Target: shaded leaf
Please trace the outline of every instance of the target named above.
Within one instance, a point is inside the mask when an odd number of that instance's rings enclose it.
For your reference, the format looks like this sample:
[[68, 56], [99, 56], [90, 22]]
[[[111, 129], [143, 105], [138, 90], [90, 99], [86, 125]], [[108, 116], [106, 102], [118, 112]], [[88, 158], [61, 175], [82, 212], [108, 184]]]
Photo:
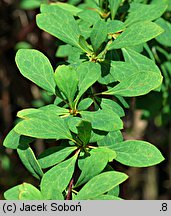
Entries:
[[123, 0], [114, 0], [116, 1], [112, 0], [109, 0], [109, 5], [111, 13], [111, 16], [112, 20], [113, 20], [120, 5], [122, 1]]
[[43, 172], [39, 164], [39, 163], [36, 158], [34, 153], [31, 148], [27, 145], [21, 145], [17, 148], [17, 152], [22, 162], [28, 171], [35, 177], [39, 179], [41, 179], [43, 175]]
[[83, 120], [76, 126], [78, 131], [77, 138], [82, 142], [84, 146], [88, 144], [91, 136], [92, 127], [90, 122]]
[[160, 18], [154, 23], [156, 23], [165, 30], [164, 31], [161, 35], [160, 35], [157, 37], [156, 38], [157, 41], [161, 44], [165, 46], [167, 46], [171, 47], [171, 23], [167, 21], [162, 18]]

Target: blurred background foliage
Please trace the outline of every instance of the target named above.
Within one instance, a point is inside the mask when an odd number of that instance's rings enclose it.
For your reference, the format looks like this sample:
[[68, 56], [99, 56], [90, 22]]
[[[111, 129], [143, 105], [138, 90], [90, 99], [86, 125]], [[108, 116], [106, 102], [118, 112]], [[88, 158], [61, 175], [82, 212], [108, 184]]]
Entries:
[[[20, 75], [15, 63], [15, 53], [20, 48], [32, 48], [37, 49], [44, 53], [50, 60], [54, 67], [66, 60], [66, 58], [59, 55], [58, 49], [62, 42], [38, 28], [36, 24], [35, 18], [39, 11], [39, 7], [41, 3], [57, 2], [56, 0], [52, 1], [44, 0], [0, 0], [0, 199], [3, 199], [3, 192], [9, 188], [25, 181], [35, 184], [39, 184], [26, 170], [20, 161], [16, 152], [11, 149], [5, 149], [2, 145], [3, 140], [9, 131], [16, 122], [16, 112], [24, 108], [33, 107], [39, 107], [50, 103], [53, 99], [43, 91]], [[116, 163], [112, 165], [119, 170], [127, 173], [130, 177], [128, 181], [124, 183], [120, 196], [126, 199], [171, 199], [171, 0], [125, 0], [126, 3], [132, 2], [143, 3], [147, 3], [164, 1], [168, 1], [168, 8], [161, 18], [156, 21], [165, 31], [164, 33], [148, 43], [143, 53], [144, 54], [155, 61], [160, 68], [164, 77], [161, 92], [152, 92], [145, 96], [127, 99], [131, 109], [125, 110], [127, 115], [123, 118], [125, 127], [123, 133], [125, 139], [139, 139], [146, 140], [156, 145], [162, 152], [166, 160], [157, 166], [146, 168], [129, 168]], [[60, 2], [67, 2], [80, 7], [91, 7], [92, 0], [87, 0], [83, 1], [79, 0], [64, 0]], [[37, 140], [34, 146], [35, 153], [39, 154], [45, 147], [45, 143], [41, 140]]]

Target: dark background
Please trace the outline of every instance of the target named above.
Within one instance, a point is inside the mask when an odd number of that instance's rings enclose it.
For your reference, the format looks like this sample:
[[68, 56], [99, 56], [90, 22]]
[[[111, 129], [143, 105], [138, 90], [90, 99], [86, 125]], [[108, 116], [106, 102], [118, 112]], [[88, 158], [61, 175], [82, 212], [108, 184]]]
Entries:
[[[17, 111], [29, 107], [38, 107], [51, 102], [51, 98], [46, 95], [43, 95], [39, 88], [23, 77], [19, 72], [15, 63], [15, 56], [16, 52], [19, 47], [30, 46], [43, 52], [50, 60], [54, 67], [60, 59], [54, 57], [58, 46], [55, 38], [42, 31], [36, 26], [35, 19], [36, 14], [39, 13], [39, 9], [29, 10], [24, 10], [20, 8], [19, 1], [9, 0], [0, 0], [0, 199], [3, 199], [3, 192], [8, 189], [18, 184], [25, 182], [31, 183], [38, 187], [38, 182], [29, 174], [20, 161], [16, 152], [10, 149], [6, 149], [2, 145], [3, 140], [15, 123]], [[126, 111], [126, 117], [123, 119], [124, 121], [125, 128], [123, 132], [125, 139], [142, 139], [150, 142], [156, 145], [161, 151], [166, 159], [164, 162], [156, 166], [145, 168], [129, 168], [116, 163], [112, 164], [116, 169], [127, 173], [130, 177], [123, 185], [120, 196], [126, 199], [171, 199], [171, 122], [169, 118], [167, 125], [157, 127], [155, 123], [154, 119], [148, 120], [141, 120], [142, 111], [131, 108], [132, 109]], [[38, 154], [44, 149], [45, 145], [42, 140], [37, 140], [33, 148], [36, 154]], [[132, 108], [136, 99], [131, 99]], [[23, 44], [19, 42], [28, 42]]]

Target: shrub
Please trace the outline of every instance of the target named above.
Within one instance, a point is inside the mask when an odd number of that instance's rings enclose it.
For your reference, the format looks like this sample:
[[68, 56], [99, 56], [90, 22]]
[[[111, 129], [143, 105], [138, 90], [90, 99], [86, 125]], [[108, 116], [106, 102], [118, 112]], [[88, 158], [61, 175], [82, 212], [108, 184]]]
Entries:
[[[116, 200], [120, 199], [119, 194], [119, 185], [129, 177], [125, 174], [114, 170], [110, 162], [117, 161], [127, 166], [140, 167], [145, 167], [157, 164], [164, 160], [163, 156], [155, 146], [145, 141], [135, 140], [124, 140], [121, 131], [123, 127], [122, 118], [125, 114], [123, 110], [130, 107], [126, 99], [147, 94], [152, 91], [157, 92], [161, 91], [162, 77], [160, 70], [153, 60], [142, 54], [144, 49], [151, 55], [150, 47], [147, 42], [156, 37], [160, 41], [160, 36], [163, 32], [161, 16], [167, 8], [165, 1], [154, 1], [150, 4], [145, 4], [146, 1], [131, 1], [131, 2], [119, 0], [115, 1], [109, 0], [91, 0], [81, 4], [77, 7], [71, 4], [61, 3], [41, 5], [41, 12], [37, 17], [37, 24], [40, 28], [64, 42], [57, 50], [56, 57], [67, 57], [65, 64], [58, 66], [54, 71], [48, 58], [38, 50], [30, 49], [20, 49], [16, 55], [16, 63], [22, 75], [55, 97], [54, 103], [36, 109], [32, 108], [22, 110], [18, 112], [17, 116], [20, 120], [16, 126], [11, 130], [4, 141], [4, 147], [16, 149], [21, 161], [32, 175], [40, 181], [39, 189], [28, 183], [24, 183], [7, 190], [4, 195], [6, 199], [35, 200], [47, 200], [52, 199], [61, 200], [68, 199], [79, 200], [96, 199], [107, 200], [111, 199]], [[44, 139], [48, 142], [56, 140], [56, 146], [45, 149], [40, 155], [36, 156], [32, 150], [31, 146], [35, 139]]]

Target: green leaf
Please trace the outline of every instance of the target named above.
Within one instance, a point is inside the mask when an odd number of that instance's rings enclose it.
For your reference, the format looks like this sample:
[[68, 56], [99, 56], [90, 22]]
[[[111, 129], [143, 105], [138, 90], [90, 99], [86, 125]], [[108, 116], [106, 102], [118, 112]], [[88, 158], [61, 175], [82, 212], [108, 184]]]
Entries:
[[125, 174], [120, 172], [111, 171], [109, 171], [100, 174], [91, 179], [88, 183], [84, 185], [82, 189], [80, 190], [75, 198], [75, 200], [87, 200], [92, 199], [107, 192], [113, 188], [120, 184], [128, 178], [129, 177]]
[[123, 128], [123, 124], [121, 120], [118, 115], [111, 110], [100, 110], [92, 112], [86, 111], [81, 111], [80, 113], [83, 119], [84, 119], [91, 122], [93, 128], [96, 129], [106, 131], [113, 131], [118, 130]]
[[17, 42], [15, 46], [15, 50], [18, 51], [20, 49], [31, 49], [32, 47], [32, 46], [29, 42], [21, 41], [19, 42]]
[[81, 100], [79, 104], [78, 105], [78, 109], [79, 111], [88, 109], [91, 105], [93, 103], [93, 99], [89, 98], [84, 98], [86, 99]]
[[64, 196], [63, 196], [62, 192], [61, 192], [56, 188], [53, 187], [52, 189], [50, 184], [47, 190], [47, 193], [44, 193], [43, 191], [43, 195], [42, 195], [44, 200], [64, 200]]
[[79, 44], [81, 49], [85, 52], [91, 55], [93, 51], [91, 46], [90, 46], [82, 35], [81, 35], [79, 39]]
[[80, 0], [68, 0], [68, 3], [74, 5], [76, 5], [82, 1]]
[[100, 195], [96, 197], [93, 197], [92, 200], [123, 200], [121, 198], [116, 196], [110, 195], [106, 194], [108, 195]]
[[116, 144], [114, 149], [115, 149], [117, 155], [118, 156], [114, 159], [121, 163], [128, 166], [139, 167], [145, 167], [154, 165], [159, 163], [164, 160], [164, 158], [158, 149], [153, 145], [149, 143], [144, 141], [134, 140], [129, 140], [122, 142]]
[[32, 10], [36, 8], [40, 7], [41, 3], [46, 2], [46, 0], [22, 0], [20, 3], [20, 7], [23, 9], [28, 10]]
[[90, 36], [90, 40], [93, 48], [95, 52], [97, 52], [102, 43], [106, 40], [107, 34], [107, 25], [105, 21], [103, 20], [99, 20], [99, 22], [98, 20], [94, 26], [93, 26]]
[[56, 113], [52, 112], [41, 112], [32, 118], [33, 117], [31, 117], [18, 123], [14, 128], [14, 131], [18, 133], [26, 136], [38, 138], [43, 139], [71, 139], [72, 141], [72, 137], [68, 128], [65, 123], [64, 119], [60, 118]]
[[90, 143], [95, 143], [100, 140], [104, 138], [107, 134], [108, 132], [100, 130], [94, 129], [93, 128], [91, 135]]
[[145, 4], [135, 3], [131, 3], [130, 6], [128, 17], [125, 22], [125, 26], [126, 24], [127, 26], [133, 23], [141, 21], [152, 21], [160, 17], [165, 11], [168, 5], [160, 1], [158, 4]]
[[83, 62], [84, 60], [85, 59], [81, 59], [82, 51], [82, 50], [76, 47], [73, 47], [72, 45], [72, 49], [70, 51], [70, 53], [69, 53], [67, 62], [70, 64], [74, 64], [73, 65], [77, 63], [79, 64]]
[[49, 104], [51, 105], [44, 106], [38, 109], [30, 108], [24, 109], [18, 112], [17, 115], [18, 117], [23, 119], [27, 119], [35, 117], [38, 117], [38, 115], [42, 116], [42, 113], [54, 113], [59, 116], [64, 115], [68, 115], [70, 114], [68, 109], [63, 108], [55, 105], [53, 104]]
[[149, 73], [154, 72], [158, 73], [159, 74], [160, 74], [160, 70], [155, 63], [155, 62], [143, 55], [138, 53], [135, 51], [128, 48], [126, 49], [122, 49], [122, 50], [124, 57], [124, 58], [126, 62], [131, 64], [132, 66], [136, 67], [136, 68], [139, 72], [142, 71]]
[[114, 150], [115, 148], [115, 144], [116, 146], [118, 142], [122, 142], [123, 140], [122, 134], [120, 130], [116, 131], [109, 132], [103, 139], [102, 139], [97, 142], [98, 146], [102, 147], [106, 147]]
[[[99, 83], [104, 85], [108, 85], [109, 83], [113, 83], [113, 78], [111, 74], [110, 73], [110, 62], [107, 60], [104, 61], [100, 63], [101, 69], [101, 75], [99, 79], [98, 80]], [[115, 55], [116, 53], [115, 50], [113, 50], [112, 53], [114, 53], [115, 51], [115, 54], [112, 55]], [[102, 56], [98, 58], [103, 58]]]
[[123, 31], [125, 28], [124, 23], [122, 21], [118, 20], [108, 20], [107, 23], [107, 28], [108, 30], [107, 31], [109, 35], [111, 35], [117, 32]]
[[123, 108], [119, 105], [119, 104], [112, 100], [108, 99], [102, 98], [101, 104], [100, 105], [103, 110], [107, 109], [107, 110], [109, 109], [110, 111], [110, 109], [114, 112], [120, 117], [126, 116], [125, 115]]
[[56, 5], [61, 8], [69, 12], [74, 16], [77, 16], [78, 13], [82, 12], [82, 9], [76, 6], [70, 4], [58, 2]]
[[168, 6], [167, 10], [170, 11], [171, 11], [171, 2], [168, 0], [167, 4], [168, 2]]
[[108, 191], [107, 195], [111, 195], [117, 197], [118, 197], [120, 192], [120, 188], [119, 185], [115, 187], [109, 191]]
[[143, 50], [144, 48], [147, 53], [150, 59], [154, 62], [155, 62], [155, 58], [153, 53], [149, 45], [147, 44], [149, 43], [144, 43], [142, 51], [139, 52], [143, 52]]
[[77, 149], [77, 147], [71, 147], [55, 146], [57, 147], [52, 147], [47, 149], [40, 154], [38, 158], [38, 161], [42, 169], [43, 168], [47, 168], [51, 166], [55, 165], [59, 163], [68, 157], [73, 151]]
[[142, 73], [143, 72], [149, 73], [153, 72], [158, 73], [159, 77], [161, 74], [161, 73], [159, 69], [155, 63], [150, 59], [130, 49], [122, 49], [123, 54], [126, 62], [116, 61], [112, 61], [111, 63], [111, 67], [110, 72], [116, 82], [117, 81], [121, 82], [125, 79], [128, 78], [132, 75], [138, 72]]
[[3, 146], [7, 147], [5, 148], [17, 149], [18, 145], [19, 147], [20, 141], [20, 137], [21, 135], [15, 132], [13, 128], [7, 135], [4, 140], [3, 142]]
[[31, 148], [27, 145], [21, 145], [17, 148], [17, 152], [22, 162], [28, 171], [35, 177], [39, 179], [41, 179], [43, 175], [43, 172], [39, 164], [39, 163], [36, 158], [34, 153]]
[[98, 64], [91, 62], [87, 62], [83, 63], [77, 67], [77, 72], [79, 79], [79, 85], [78, 83], [79, 88], [79, 92], [76, 98], [76, 101], [78, 101], [82, 95], [86, 92], [88, 88], [94, 84], [99, 78], [101, 74], [100, 68], [99, 64]]
[[91, 10], [83, 10], [83, 11], [77, 14], [79, 18], [83, 20], [84, 21], [88, 22], [89, 24], [90, 25], [94, 25], [97, 21], [101, 19], [99, 14], [95, 11]]
[[74, 46], [78, 47], [79, 39], [79, 37], [81, 34], [80, 30], [74, 18], [71, 14], [71, 13], [58, 7], [57, 9], [56, 7], [55, 13], [51, 12], [47, 13], [44, 13], [37, 15], [36, 20], [38, 27], [43, 30], [58, 38], [66, 43], [70, 44]]
[[15, 58], [18, 69], [19, 67], [20, 72], [22, 75], [36, 84], [40, 87], [51, 93], [55, 94], [55, 88], [56, 86], [54, 78], [54, 74], [53, 69], [48, 59], [45, 55], [38, 51], [33, 49], [19, 49], [21, 50], [17, 51], [16, 58]]
[[74, 6], [74, 5], [69, 4], [60, 2], [55, 3], [57, 4], [52, 4], [46, 5], [48, 4], [42, 4], [41, 7], [41, 13], [58, 13], [59, 10], [57, 9], [60, 8], [66, 11], [71, 13], [71, 15], [75, 16], [80, 12], [83, 10], [79, 8]]
[[45, 173], [43, 177], [40, 185], [43, 196], [47, 198], [45, 199], [49, 199], [53, 193], [53, 190], [58, 190], [59, 192], [63, 192], [67, 187], [72, 177], [74, 171], [76, 159], [77, 159], [77, 155], [74, 155], [73, 157], [55, 166]]
[[78, 131], [77, 138], [82, 142], [84, 146], [88, 144], [91, 136], [92, 127], [90, 122], [83, 120], [76, 126]]
[[109, 5], [111, 13], [111, 17], [113, 21], [114, 20], [116, 13], [122, 1], [123, 0], [114, 0], [116, 1], [112, 0], [109, 0]]
[[131, 97], [143, 95], [148, 93], [153, 90], [157, 88], [161, 85], [162, 81], [162, 77], [161, 75], [154, 72], [149, 73], [143, 72], [139, 72], [141, 73], [136, 73], [131, 75], [129, 78], [125, 79], [114, 87], [105, 92], [101, 93], [103, 94], [110, 95], [119, 95], [125, 97]]
[[13, 149], [17, 149], [20, 144], [27, 144], [31, 143], [34, 139], [33, 139], [29, 137], [21, 136], [20, 134], [16, 133], [14, 129], [12, 129], [7, 135], [4, 140], [3, 142], [3, 146], [5, 146], [7, 148]]
[[90, 143], [95, 143], [99, 140], [103, 139], [106, 135], [108, 132], [99, 130], [93, 129], [91, 135]]
[[60, 58], [67, 57], [71, 51], [73, 47], [72, 46], [68, 44], [63, 44], [65, 45], [60, 45], [57, 50], [56, 55], [56, 57], [62, 57]]
[[58, 66], [55, 72], [55, 80], [58, 87], [62, 92], [68, 100], [70, 105], [72, 106], [72, 103], [73, 101], [77, 90], [78, 82], [77, 74], [74, 68], [71, 66], [61, 65], [63, 66]]
[[167, 21], [162, 18], [160, 18], [154, 22], [158, 24], [158, 25], [164, 29], [164, 32], [160, 35], [157, 37], [156, 38], [157, 41], [161, 44], [165, 46], [167, 46], [171, 47], [171, 26], [170, 22]]
[[134, 74], [137, 72], [139, 72], [137, 68], [132, 64], [127, 62], [117, 61], [111, 61], [110, 75], [111, 74], [113, 78], [113, 81], [117, 81], [121, 82], [125, 79]]
[[27, 183], [23, 183], [19, 185], [12, 188], [8, 190], [4, 193], [4, 196], [6, 200], [43, 200], [43, 198], [41, 192], [36, 188], [32, 185]]
[[17, 112], [17, 117], [24, 119], [26, 119], [30, 117], [35, 116], [42, 111], [40, 109], [30, 108], [26, 108], [28, 109], [19, 110], [21, 111]]
[[101, 2], [101, 0], [89, 0], [85, 0], [85, 3], [81, 4], [80, 7], [84, 9], [89, 10], [90, 8], [99, 9], [100, 9], [99, 6], [100, 2], [99, 4], [99, 1]]
[[82, 172], [75, 186], [76, 187], [77, 187], [83, 184], [98, 174], [102, 171], [103, 171], [109, 161], [111, 161], [116, 157], [116, 153], [112, 150], [105, 148], [95, 148], [97, 149], [92, 149], [90, 152], [90, 156], [78, 160], [78, 165]]
[[104, 155], [106, 155], [108, 157], [108, 161], [110, 162], [114, 161], [112, 160], [116, 158], [116, 152], [114, 150], [104, 147], [98, 147], [99, 151], [102, 151]]
[[90, 37], [91, 29], [92, 31], [91, 26], [92, 24], [89, 23], [87, 19], [87, 21], [79, 19], [78, 18], [77, 23], [81, 32], [81, 35], [86, 39], [88, 39]]
[[59, 116], [64, 115], [70, 114], [69, 113], [69, 109], [64, 108], [59, 106], [53, 105], [55, 104], [49, 104], [51, 105], [47, 105], [39, 108], [40, 112], [41, 111], [49, 113], [48, 112], [54, 113]]
[[81, 170], [81, 174], [75, 186], [76, 187], [77, 187], [85, 183], [101, 172], [103, 171], [103, 170], [106, 166], [108, 162], [108, 156], [103, 154], [103, 152], [95, 149], [90, 151], [90, 156], [86, 157], [87, 158], [79, 159], [78, 161], [78, 165]]
[[122, 96], [117, 95], [115, 96], [118, 100], [124, 107], [125, 108], [129, 109], [128, 108], [130, 107], [128, 103]]
[[79, 117], [75, 117], [77, 116], [70, 115], [69, 117], [65, 118], [65, 122], [66, 122], [69, 128], [73, 133], [77, 134], [78, 132], [77, 127], [76, 126], [83, 120]]
[[125, 48], [130, 46], [134, 46], [148, 41], [156, 37], [163, 32], [163, 29], [155, 23], [146, 21], [141, 21], [143, 22], [138, 22], [131, 25], [130, 27], [126, 28], [126, 30], [117, 37], [116, 40], [109, 45], [109, 50], [114, 49]]

